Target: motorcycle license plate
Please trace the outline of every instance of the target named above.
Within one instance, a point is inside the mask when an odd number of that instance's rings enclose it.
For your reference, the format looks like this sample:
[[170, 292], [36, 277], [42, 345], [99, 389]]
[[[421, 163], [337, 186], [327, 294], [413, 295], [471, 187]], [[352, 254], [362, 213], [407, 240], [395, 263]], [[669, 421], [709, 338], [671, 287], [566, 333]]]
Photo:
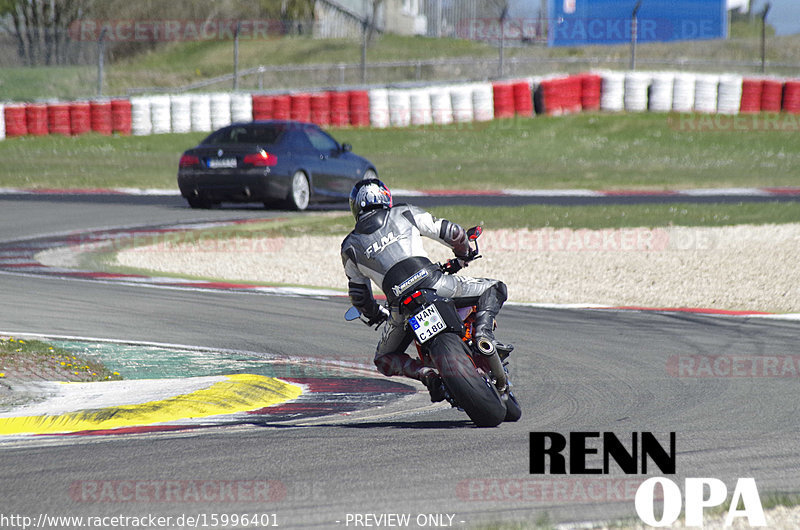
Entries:
[[425, 342], [444, 330], [446, 326], [437, 308], [433, 304], [425, 307], [413, 317], [409, 318], [409, 322], [420, 343]]

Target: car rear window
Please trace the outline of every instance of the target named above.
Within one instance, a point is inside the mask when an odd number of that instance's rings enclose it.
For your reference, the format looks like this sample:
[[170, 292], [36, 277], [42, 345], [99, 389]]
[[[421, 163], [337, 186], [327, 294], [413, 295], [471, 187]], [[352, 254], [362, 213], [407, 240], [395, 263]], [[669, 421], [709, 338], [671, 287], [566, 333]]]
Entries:
[[284, 131], [284, 127], [266, 126], [234, 126], [222, 129], [213, 133], [202, 142], [207, 145], [253, 144], [262, 145], [271, 145], [277, 143]]

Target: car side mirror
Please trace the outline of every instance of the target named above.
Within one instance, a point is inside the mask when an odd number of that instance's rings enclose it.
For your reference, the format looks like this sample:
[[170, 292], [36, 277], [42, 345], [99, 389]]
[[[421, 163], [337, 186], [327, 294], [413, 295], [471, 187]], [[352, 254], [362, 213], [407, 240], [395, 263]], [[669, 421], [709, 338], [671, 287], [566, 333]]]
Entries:
[[352, 145], [348, 143], [343, 143], [341, 146], [342, 151], [344, 152], [348, 152], [352, 151]]

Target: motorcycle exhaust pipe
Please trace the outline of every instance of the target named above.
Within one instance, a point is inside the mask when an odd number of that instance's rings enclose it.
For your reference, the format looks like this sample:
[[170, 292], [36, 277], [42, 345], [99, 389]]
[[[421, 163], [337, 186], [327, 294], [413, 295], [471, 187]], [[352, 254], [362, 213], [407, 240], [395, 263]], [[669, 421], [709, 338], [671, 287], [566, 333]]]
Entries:
[[493, 355], [496, 351], [494, 344], [490, 341], [486, 339], [482, 338], [477, 340], [477, 347], [480, 353], [484, 355], [489, 356]]
[[490, 368], [496, 380], [496, 386], [501, 393], [506, 390], [508, 382], [502, 361], [494, 345], [491, 341], [482, 338], [477, 340], [476, 346], [479, 352], [486, 357]]

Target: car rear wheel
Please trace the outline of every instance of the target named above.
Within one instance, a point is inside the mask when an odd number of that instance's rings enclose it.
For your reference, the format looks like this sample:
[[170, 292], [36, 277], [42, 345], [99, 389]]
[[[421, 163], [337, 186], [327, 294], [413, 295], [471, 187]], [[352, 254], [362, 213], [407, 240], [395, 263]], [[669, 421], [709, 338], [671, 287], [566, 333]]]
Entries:
[[291, 182], [291, 186], [288, 198], [289, 205], [292, 209], [300, 211], [304, 210], [309, 206], [311, 192], [308, 178], [303, 171], [298, 171], [294, 173]]

